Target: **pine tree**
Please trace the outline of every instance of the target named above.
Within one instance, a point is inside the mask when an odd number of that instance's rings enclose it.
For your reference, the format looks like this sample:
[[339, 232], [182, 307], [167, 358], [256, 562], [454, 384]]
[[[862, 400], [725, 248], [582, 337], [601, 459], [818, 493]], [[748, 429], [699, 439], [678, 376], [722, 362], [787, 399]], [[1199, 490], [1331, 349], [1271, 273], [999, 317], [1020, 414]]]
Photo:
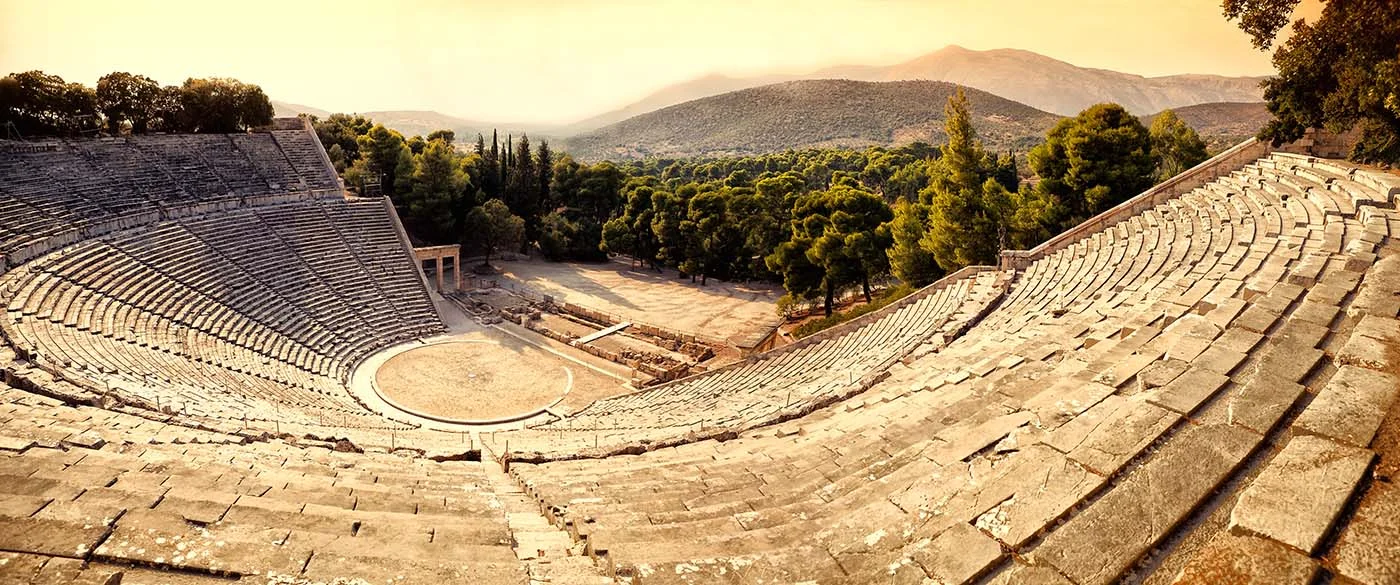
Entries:
[[942, 156], [935, 166], [930, 184], [920, 195], [922, 201], [927, 204], [929, 228], [921, 242], [943, 270], [951, 272], [972, 264], [990, 264], [995, 262], [1001, 235], [998, 213], [988, 207], [989, 187], [993, 195], [1000, 186], [992, 177], [994, 164], [977, 139], [965, 93], [960, 87], [945, 105], [945, 128], [950, 141], [942, 147]]
[[536, 156], [537, 174], [535, 193], [538, 202], [537, 206], [544, 212], [553, 210], [544, 210], [550, 198], [550, 187], [552, 182], [554, 157], [547, 141], [542, 140], [538, 147]]
[[890, 224], [892, 244], [887, 253], [892, 272], [900, 281], [915, 287], [921, 287], [932, 282], [943, 273], [930, 252], [921, 246], [920, 242], [927, 230], [927, 207], [901, 199], [894, 207], [894, 218]]

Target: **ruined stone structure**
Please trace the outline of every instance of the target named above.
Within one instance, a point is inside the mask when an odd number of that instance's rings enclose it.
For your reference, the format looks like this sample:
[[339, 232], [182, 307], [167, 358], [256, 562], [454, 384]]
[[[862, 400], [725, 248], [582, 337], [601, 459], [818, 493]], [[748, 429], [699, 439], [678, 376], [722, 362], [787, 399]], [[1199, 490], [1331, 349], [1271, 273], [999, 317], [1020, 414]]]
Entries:
[[1400, 583], [1400, 413], [1400, 294], [1400, 178], [1309, 155], [1309, 143], [1281, 152], [1248, 142], [1034, 250], [1007, 254], [1000, 267], [971, 267], [871, 315], [740, 363], [605, 400], [523, 430], [476, 434], [442, 431], [373, 413], [346, 391], [346, 377], [369, 353], [444, 331], [415, 257], [385, 201], [345, 197], [309, 127], [290, 120], [262, 133], [0, 143], [0, 335], [0, 581], [24, 583], [316, 583], [347, 579], [373, 583], [1047, 583]]
[[[436, 289], [439, 293], [460, 291], [462, 287], [462, 272], [459, 245], [443, 245], [440, 246], [417, 247], [413, 249], [414, 258], [421, 265], [426, 261], [432, 260], [436, 273]], [[453, 278], [451, 288], [444, 288], [445, 263], [446, 259], [451, 259]]]

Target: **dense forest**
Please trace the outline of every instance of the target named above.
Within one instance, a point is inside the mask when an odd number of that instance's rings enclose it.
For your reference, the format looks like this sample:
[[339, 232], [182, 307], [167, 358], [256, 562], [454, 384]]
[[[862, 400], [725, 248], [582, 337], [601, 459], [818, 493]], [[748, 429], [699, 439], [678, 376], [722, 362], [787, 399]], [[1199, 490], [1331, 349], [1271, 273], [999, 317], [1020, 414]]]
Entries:
[[781, 281], [788, 293], [783, 306], [817, 301], [829, 315], [838, 292], [856, 289], [872, 300], [871, 285], [891, 276], [916, 287], [965, 265], [994, 263], [1001, 249], [1029, 247], [1207, 158], [1204, 144], [1194, 130], [1169, 112], [1155, 118], [1150, 129], [1118, 105], [1098, 105], [1053, 126], [1042, 145], [1023, 153], [986, 151], [978, 137], [967, 96], [961, 90], [948, 97], [944, 111], [946, 143], [937, 147], [919, 142], [896, 148], [814, 149], [750, 156], [701, 159], [650, 159], [618, 165], [611, 162], [583, 164], [525, 136], [480, 136], [464, 145], [448, 130], [408, 138], [363, 117], [337, 114], [313, 123], [334, 164], [352, 189], [391, 196], [416, 236], [434, 243], [459, 242], [483, 254], [502, 249], [533, 250], [552, 260], [602, 260], [609, 254], [624, 254], [645, 267], [674, 267], [703, 285], [708, 279]]

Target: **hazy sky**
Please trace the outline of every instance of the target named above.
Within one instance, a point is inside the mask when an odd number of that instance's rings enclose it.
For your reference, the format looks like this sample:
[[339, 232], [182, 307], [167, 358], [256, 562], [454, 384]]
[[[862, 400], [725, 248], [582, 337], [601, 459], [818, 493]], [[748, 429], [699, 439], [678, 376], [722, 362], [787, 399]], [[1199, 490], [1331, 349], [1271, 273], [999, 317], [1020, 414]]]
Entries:
[[[955, 43], [972, 49], [1019, 48], [1081, 65], [1153, 76], [1180, 73], [1263, 75], [1273, 72], [1267, 55], [1253, 50], [1246, 36], [1220, 15], [1220, 0], [699, 0], [347, 0], [325, 1], [269, 0], [0, 0], [0, 74], [37, 68], [92, 85], [101, 74], [119, 70], [145, 74], [167, 84], [192, 76], [227, 76], [259, 84], [274, 99], [336, 111], [431, 109], [467, 118], [500, 122], [570, 122], [635, 101], [655, 89], [706, 74], [800, 73], [837, 64], [890, 65]], [[1316, 14], [1317, 0], [1307, 0], [1303, 13]]]

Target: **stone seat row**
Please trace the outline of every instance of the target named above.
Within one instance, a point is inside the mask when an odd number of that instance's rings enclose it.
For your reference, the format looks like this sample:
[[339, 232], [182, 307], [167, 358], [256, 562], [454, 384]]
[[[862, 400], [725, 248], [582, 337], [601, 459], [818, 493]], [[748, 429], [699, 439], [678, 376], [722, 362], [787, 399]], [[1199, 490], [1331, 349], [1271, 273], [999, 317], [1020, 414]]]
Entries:
[[58, 233], [80, 228], [86, 223], [120, 215], [155, 210], [164, 205], [231, 199], [340, 188], [337, 180], [325, 162], [315, 138], [309, 129], [242, 134], [152, 135], [97, 139], [55, 139], [36, 142], [50, 150], [27, 148], [8, 150], [0, 163], [0, 219], [0, 254], [7, 254]]
[[[0, 418], [0, 547], [12, 562], [0, 564], [0, 575], [38, 568], [47, 563], [98, 574], [125, 573], [131, 581], [169, 578], [285, 576], [329, 582], [338, 578], [415, 583], [470, 580], [482, 583], [526, 583], [525, 572], [511, 550], [511, 534], [480, 462], [440, 462], [380, 453], [339, 453], [323, 446], [237, 440], [165, 440], [151, 423], [112, 430], [107, 422], [122, 415], [99, 409], [73, 409], [53, 404], [36, 404], [33, 395], [2, 392]], [[12, 566], [17, 559], [31, 564]]]
[[[757, 579], [832, 582], [972, 582], [990, 575], [991, 582], [1109, 583], [1129, 570], [1256, 452], [1308, 385], [1339, 386], [1355, 373], [1334, 374], [1323, 363], [1330, 354], [1343, 364], [1396, 324], [1392, 282], [1380, 273], [1400, 259], [1389, 240], [1387, 210], [1320, 217], [1318, 224], [1280, 234], [1227, 230], [1225, 242], [1212, 241], [1211, 210], [1264, 196], [1246, 189], [1231, 196], [1208, 189], [1184, 198], [1159, 226], [1172, 237], [1149, 245], [1132, 224], [1114, 237], [1091, 238], [1032, 265], [1016, 282], [1002, 306], [948, 347], [892, 369], [892, 375], [856, 399], [726, 442], [700, 441], [631, 456], [510, 466], [551, 514], [615, 570], [646, 583], [748, 582]], [[1341, 398], [1377, 423], [1390, 404], [1383, 396], [1356, 403]], [[1369, 546], [1400, 546], [1373, 523], [1359, 530]], [[1317, 273], [1293, 274], [1309, 255], [1326, 256]], [[1137, 288], [1114, 284], [1122, 274], [1136, 274]], [[1389, 256], [1383, 265], [1368, 263], [1379, 251]], [[1340, 235], [1333, 253], [1328, 231]], [[1361, 481], [1354, 464], [1346, 477]]]
[[881, 366], [932, 335], [950, 334], [974, 316], [968, 309], [986, 305], [995, 299], [1001, 285], [993, 273], [958, 280], [855, 330], [777, 354], [641, 392], [596, 402], [562, 421], [543, 426], [547, 429], [578, 432], [612, 428], [673, 427], [681, 430], [701, 428], [740, 428], [767, 420], [785, 411], [800, 411], [838, 396], [880, 370]]

